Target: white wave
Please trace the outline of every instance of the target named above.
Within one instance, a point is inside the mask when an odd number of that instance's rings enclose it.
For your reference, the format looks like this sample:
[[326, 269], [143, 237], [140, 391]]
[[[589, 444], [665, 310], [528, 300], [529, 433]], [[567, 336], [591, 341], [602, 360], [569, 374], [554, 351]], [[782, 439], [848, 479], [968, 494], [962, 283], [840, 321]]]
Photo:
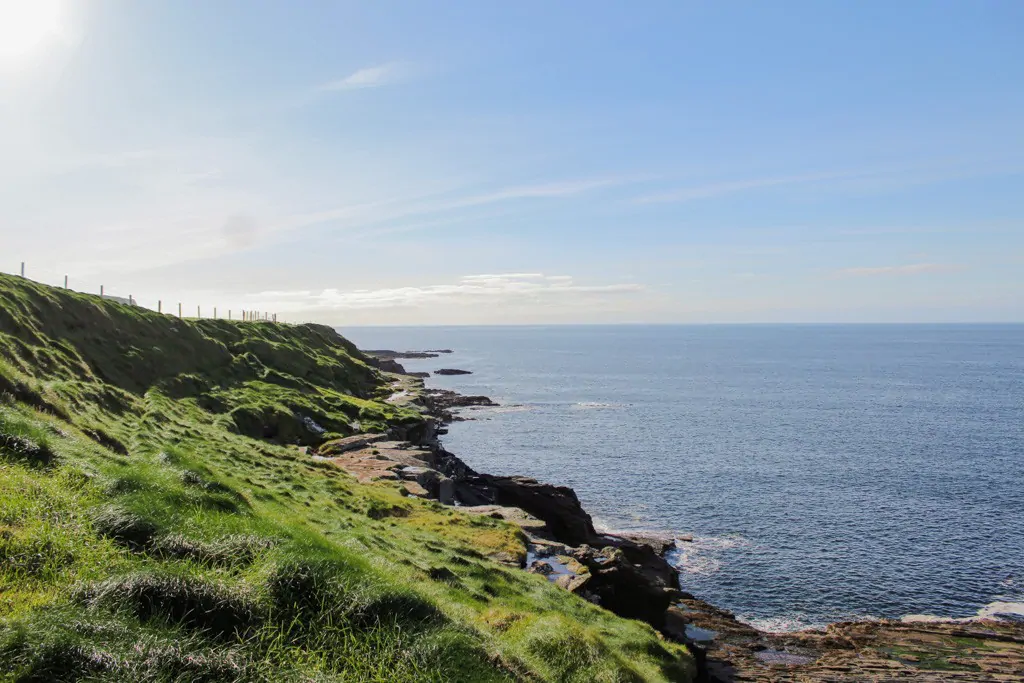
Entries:
[[994, 601], [979, 609], [977, 614], [979, 618], [993, 618], [998, 619], [1004, 616], [1012, 616], [1018, 618], [1024, 618], [1024, 602], [1006, 601]]
[[856, 614], [842, 614], [822, 615], [812, 618], [805, 614], [799, 613], [765, 618], [751, 618], [741, 615], [737, 616], [738, 620], [754, 627], [763, 632], [770, 633], [789, 633], [811, 629], [822, 630], [832, 623], [847, 621], [881, 621], [875, 616]]
[[689, 541], [676, 543], [676, 550], [669, 554], [669, 560], [682, 572], [690, 574], [711, 574], [720, 570], [723, 560], [722, 555], [727, 551], [743, 548], [747, 548], [753, 545], [750, 540], [738, 534], [731, 534], [723, 536], [695, 536]]
[[782, 616], [766, 618], [748, 618], [741, 616], [737, 616], [740, 621], [754, 627], [758, 630], [767, 633], [790, 633], [815, 628], [821, 628], [825, 625], [820, 622], [816, 622], [805, 619], [803, 616]]
[[583, 410], [590, 409], [612, 409], [625, 407], [625, 404], [618, 403], [598, 402], [577, 402], [572, 405], [573, 409]]
[[524, 405], [501, 405], [499, 406], [474, 406], [456, 409], [460, 411], [472, 412], [475, 415], [490, 415], [521, 412], [534, 410], [532, 406]]
[[1014, 620], [1024, 618], [1024, 602], [998, 600], [989, 603], [982, 607], [972, 616], [960, 618], [955, 618], [926, 614], [912, 614], [901, 616], [900, 621], [907, 623], [927, 623], [932, 622], [969, 623], [984, 619], [1006, 620], [1009, 618]]

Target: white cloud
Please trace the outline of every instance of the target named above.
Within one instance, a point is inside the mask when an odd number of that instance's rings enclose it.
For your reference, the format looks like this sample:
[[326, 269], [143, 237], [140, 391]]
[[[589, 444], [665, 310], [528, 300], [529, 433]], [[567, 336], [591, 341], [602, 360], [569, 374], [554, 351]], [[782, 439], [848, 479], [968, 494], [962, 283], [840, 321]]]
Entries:
[[341, 79], [322, 84], [318, 89], [325, 91], [339, 91], [375, 88], [391, 84], [403, 79], [407, 75], [407, 70], [401, 63], [393, 62], [360, 69]]
[[863, 277], [897, 275], [910, 275], [940, 272], [949, 272], [963, 269], [963, 266], [952, 264], [930, 263], [918, 263], [902, 265], [867, 267], [851, 267], [834, 271], [833, 276], [838, 277]]
[[538, 273], [464, 275], [455, 283], [375, 289], [360, 289], [352, 290], [326, 289], [318, 293], [306, 291], [296, 292], [264, 292], [250, 297], [262, 307], [279, 311], [365, 309], [451, 305], [494, 304], [520, 302], [541, 304], [599, 297], [636, 294], [644, 290], [643, 285], [633, 283], [593, 284], [577, 284], [572, 276], [564, 275], [549, 276]]

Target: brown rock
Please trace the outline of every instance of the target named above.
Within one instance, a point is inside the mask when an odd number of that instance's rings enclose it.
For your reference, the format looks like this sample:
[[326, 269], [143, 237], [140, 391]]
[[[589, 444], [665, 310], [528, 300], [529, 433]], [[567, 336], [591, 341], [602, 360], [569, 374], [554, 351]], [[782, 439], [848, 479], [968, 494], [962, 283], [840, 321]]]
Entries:
[[586, 574], [564, 574], [557, 577], [555, 584], [561, 588], [573, 593], [579, 592], [587, 585], [592, 576], [588, 573]]

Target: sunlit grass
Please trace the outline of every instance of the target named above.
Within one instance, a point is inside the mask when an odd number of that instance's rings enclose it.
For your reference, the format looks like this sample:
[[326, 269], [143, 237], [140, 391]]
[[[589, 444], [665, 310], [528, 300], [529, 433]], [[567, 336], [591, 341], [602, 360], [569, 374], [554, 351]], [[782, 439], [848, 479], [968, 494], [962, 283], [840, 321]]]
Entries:
[[363, 485], [332, 464], [314, 462], [294, 445], [302, 435], [281, 432], [256, 439], [231, 414], [240, 407], [276, 406], [291, 417], [309, 410], [336, 427], [410, 425], [420, 418], [378, 401], [388, 386], [328, 329], [204, 321], [185, 322], [0, 276], [0, 681], [61, 680], [158, 681], [498, 681], [522, 679], [549, 681], [690, 680], [691, 660], [682, 647], [663, 641], [648, 625], [624, 620], [501, 561], [516, 563], [526, 550], [520, 530], [496, 519], [472, 517], [430, 501], [406, 497], [391, 483]]

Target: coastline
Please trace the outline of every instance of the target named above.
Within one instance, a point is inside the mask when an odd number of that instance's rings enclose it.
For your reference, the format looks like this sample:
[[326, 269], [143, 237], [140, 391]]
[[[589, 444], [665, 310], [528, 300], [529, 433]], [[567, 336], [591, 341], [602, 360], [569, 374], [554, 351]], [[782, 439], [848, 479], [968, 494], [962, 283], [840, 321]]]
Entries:
[[527, 539], [527, 553], [517, 564], [526, 571], [541, 574], [563, 588], [623, 616], [647, 622], [667, 638], [684, 644], [695, 654], [703, 681], [757, 680], [881, 680], [888, 675], [908, 680], [1017, 680], [1024, 667], [1024, 624], [991, 618], [944, 619], [915, 615], [920, 619], [863, 619], [786, 632], [770, 632], [739, 621], [735, 615], [681, 589], [679, 571], [667, 558], [678, 546], [675, 534], [618, 532], [597, 528], [570, 488], [547, 484], [522, 476], [495, 476], [474, 471], [464, 460], [444, 449], [441, 440], [451, 422], [469, 419], [459, 411], [475, 407], [500, 408], [490, 398], [425, 387], [426, 373], [407, 373], [397, 359], [438, 357], [438, 352], [386, 352], [372, 361], [383, 371], [392, 374], [399, 400], [418, 406], [429, 419], [430, 428], [409, 440], [432, 453], [428, 460], [445, 481], [424, 489], [428, 495], [467, 511], [497, 517], [521, 526]]

